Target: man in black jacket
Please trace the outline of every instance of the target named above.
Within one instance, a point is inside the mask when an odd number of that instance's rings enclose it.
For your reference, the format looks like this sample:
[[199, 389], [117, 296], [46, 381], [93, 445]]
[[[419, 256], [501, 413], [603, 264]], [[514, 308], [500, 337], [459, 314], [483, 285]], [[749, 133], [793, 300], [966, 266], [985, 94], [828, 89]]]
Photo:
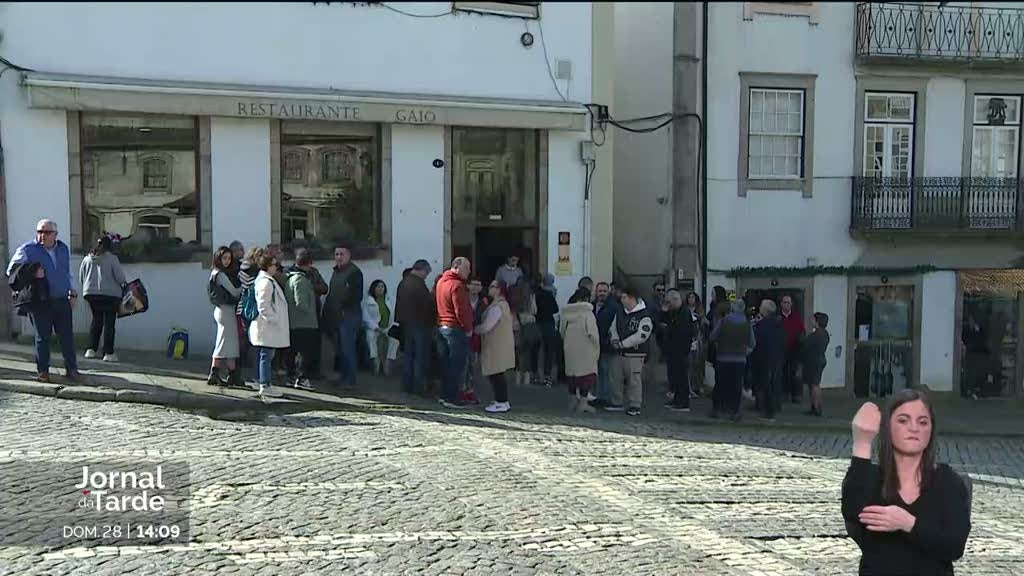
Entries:
[[431, 347], [436, 321], [435, 300], [425, 283], [425, 279], [431, 272], [431, 267], [426, 260], [417, 260], [408, 274], [404, 276], [397, 289], [395, 312], [395, 320], [400, 326], [404, 351], [404, 369], [402, 377], [403, 390], [407, 393], [425, 395], [426, 391], [426, 383], [431, 357]]
[[335, 248], [334, 256], [335, 264], [323, 310], [324, 323], [334, 336], [336, 353], [335, 362], [339, 370], [341, 385], [355, 387], [358, 368], [357, 346], [362, 320], [363, 276], [359, 267], [353, 263], [350, 248], [343, 246]]
[[773, 420], [775, 413], [781, 409], [781, 402], [783, 378], [783, 368], [786, 352], [786, 332], [774, 302], [766, 299], [762, 301], [759, 309], [760, 319], [754, 327], [756, 346], [751, 355], [752, 372], [754, 380], [753, 385], [757, 400], [757, 405], [762, 414], [762, 418], [769, 421]]
[[673, 288], [666, 293], [667, 311], [662, 314], [660, 329], [662, 336], [662, 352], [667, 364], [668, 380], [674, 398], [665, 406], [672, 410], [690, 412], [690, 385], [688, 380], [690, 351], [700, 325], [693, 320], [689, 310], [683, 310], [683, 298], [680, 292]]

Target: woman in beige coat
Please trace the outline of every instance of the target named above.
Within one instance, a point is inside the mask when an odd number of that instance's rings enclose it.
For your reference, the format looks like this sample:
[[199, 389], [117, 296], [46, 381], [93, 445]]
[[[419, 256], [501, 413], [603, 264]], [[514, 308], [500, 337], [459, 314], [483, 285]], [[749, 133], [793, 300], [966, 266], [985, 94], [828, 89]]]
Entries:
[[494, 390], [494, 401], [484, 409], [491, 413], [504, 413], [510, 410], [508, 399], [508, 386], [504, 373], [515, 368], [516, 364], [515, 338], [513, 331], [514, 322], [507, 299], [508, 294], [507, 287], [498, 280], [493, 280], [488, 288], [491, 303], [485, 311], [482, 320], [474, 329], [482, 338], [480, 357], [482, 374], [490, 379]]
[[586, 399], [589, 391], [597, 382], [598, 361], [600, 353], [600, 336], [589, 293], [586, 289], [580, 289], [569, 299], [569, 304], [561, 309], [559, 327], [563, 342], [566, 375], [569, 379], [569, 410], [575, 412], [594, 412]]

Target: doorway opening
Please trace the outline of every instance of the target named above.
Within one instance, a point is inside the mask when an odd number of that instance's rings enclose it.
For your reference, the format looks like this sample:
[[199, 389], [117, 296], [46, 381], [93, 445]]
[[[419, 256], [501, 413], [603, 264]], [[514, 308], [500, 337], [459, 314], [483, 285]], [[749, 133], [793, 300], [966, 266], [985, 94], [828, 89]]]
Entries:
[[532, 130], [485, 128], [452, 128], [452, 256], [470, 258], [476, 276], [486, 285], [510, 256], [519, 256], [521, 269], [528, 274], [540, 272], [539, 251], [539, 184], [538, 131]]

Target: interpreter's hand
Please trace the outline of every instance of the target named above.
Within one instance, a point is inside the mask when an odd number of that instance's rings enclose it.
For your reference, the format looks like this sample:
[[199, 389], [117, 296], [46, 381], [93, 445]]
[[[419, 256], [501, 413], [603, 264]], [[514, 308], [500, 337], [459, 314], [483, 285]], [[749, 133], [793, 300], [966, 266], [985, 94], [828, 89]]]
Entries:
[[868, 530], [876, 532], [890, 532], [901, 531], [909, 533], [913, 528], [916, 522], [916, 518], [906, 510], [898, 506], [891, 505], [889, 506], [869, 506], [864, 508], [859, 515], [859, 519]]
[[865, 402], [855, 415], [852, 422], [853, 439], [855, 444], [862, 443], [870, 444], [879, 433], [881, 421], [881, 414], [877, 405], [871, 402]]
[[33, 276], [37, 279], [41, 279], [45, 278], [45, 272], [44, 267], [40, 266], [36, 268], [36, 270]]

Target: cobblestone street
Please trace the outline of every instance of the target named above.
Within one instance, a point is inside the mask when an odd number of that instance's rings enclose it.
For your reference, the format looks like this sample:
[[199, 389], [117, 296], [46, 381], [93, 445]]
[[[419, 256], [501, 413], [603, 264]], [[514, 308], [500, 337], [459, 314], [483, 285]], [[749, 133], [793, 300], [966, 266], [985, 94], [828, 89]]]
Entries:
[[[477, 412], [444, 413], [378, 404], [359, 411], [272, 416], [260, 423], [224, 422], [157, 407], [112, 403], [88, 403], [0, 393], [0, 460], [95, 459], [121, 457], [187, 461], [192, 467], [192, 544], [185, 545], [57, 549], [0, 547], [0, 574], [108, 574], [496, 574], [855, 574], [858, 550], [846, 537], [839, 511], [839, 493], [849, 448], [845, 436], [716, 428], [696, 430], [617, 419], [603, 420], [599, 430], [583, 419], [534, 416], [489, 417]], [[944, 439], [941, 458], [975, 477], [973, 529], [965, 559], [957, 565], [959, 574], [1020, 574], [1024, 567], [1024, 454], [1017, 440]]]

